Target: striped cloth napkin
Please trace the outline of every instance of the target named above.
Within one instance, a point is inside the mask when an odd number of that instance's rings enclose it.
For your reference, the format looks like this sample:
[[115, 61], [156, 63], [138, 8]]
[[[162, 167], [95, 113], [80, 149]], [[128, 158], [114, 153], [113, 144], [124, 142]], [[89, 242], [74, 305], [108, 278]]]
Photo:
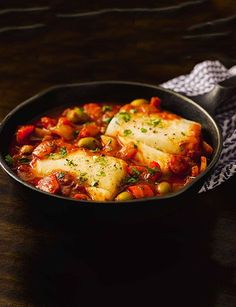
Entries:
[[[227, 180], [236, 173], [236, 98], [231, 98], [216, 110], [215, 119], [222, 129], [223, 139], [223, 149], [219, 160], [212, 174], [202, 187], [199, 192], [204, 192], [214, 188]], [[188, 96], [193, 96], [206, 93], [213, 89], [214, 85], [226, 79], [236, 75], [236, 65], [229, 69], [228, 69], [218, 61], [205, 61], [196, 65], [188, 75], [182, 75], [162, 84], [163, 87], [178, 92], [184, 93]]]

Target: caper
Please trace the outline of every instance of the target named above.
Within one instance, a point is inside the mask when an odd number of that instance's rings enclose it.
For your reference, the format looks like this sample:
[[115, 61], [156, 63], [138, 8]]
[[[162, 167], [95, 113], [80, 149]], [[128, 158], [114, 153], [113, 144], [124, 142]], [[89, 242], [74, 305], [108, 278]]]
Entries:
[[120, 195], [119, 193], [115, 199], [117, 201], [125, 201], [133, 199], [132, 194], [127, 191], [123, 191], [125, 192], [121, 192]]
[[81, 147], [89, 149], [94, 150], [98, 148], [101, 148], [101, 146], [100, 142], [96, 139], [92, 137], [83, 137], [85, 138], [81, 138], [78, 142], [78, 147]]
[[73, 109], [71, 109], [67, 111], [66, 116], [68, 120], [74, 123], [85, 123], [89, 119], [88, 115], [84, 112], [83, 111], [81, 108], [76, 107]]
[[20, 153], [23, 154], [31, 154], [34, 148], [32, 145], [25, 145], [20, 148]]
[[144, 104], [148, 104], [150, 102], [148, 100], [144, 99], [136, 99], [134, 100], [130, 103], [130, 104], [135, 107], [136, 107], [140, 106]]
[[170, 183], [167, 182], [167, 181], [164, 181], [160, 182], [157, 186], [157, 192], [161, 194], [162, 195], [166, 194], [171, 192], [171, 187]]

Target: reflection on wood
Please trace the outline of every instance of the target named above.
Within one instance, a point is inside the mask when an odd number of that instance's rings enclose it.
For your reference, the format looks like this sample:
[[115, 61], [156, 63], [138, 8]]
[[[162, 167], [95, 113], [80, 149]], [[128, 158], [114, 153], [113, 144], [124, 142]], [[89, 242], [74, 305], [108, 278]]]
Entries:
[[43, 24], [33, 24], [33, 25], [17, 26], [12, 26], [8, 27], [0, 28], [0, 33], [12, 31], [16, 31], [29, 30], [45, 27], [45, 25]]
[[231, 34], [233, 32], [228, 31], [226, 32], [221, 32], [209, 33], [201, 34], [189, 35], [185, 35], [184, 34], [183, 39], [206, 39], [218, 37], [227, 36]]
[[31, 12], [35, 12], [39, 11], [37, 12], [48, 10], [51, 8], [47, 6], [43, 6], [45, 7], [38, 7], [22, 8], [12, 8], [0, 10], [0, 15], [6, 14], [9, 13], [13, 13], [17, 12], [20, 13]]
[[68, 14], [58, 13], [56, 17], [69, 18], [84, 17], [89, 16], [100, 15], [110, 13], [136, 13], [134, 12], [146, 13], [151, 12], [149, 13], [162, 12], [166, 12], [178, 10], [188, 7], [191, 7], [205, 2], [208, 0], [198, 0], [196, 1], [190, 1], [181, 3], [177, 5], [175, 5], [164, 7], [159, 7], [145, 8], [147, 7], [141, 8], [110, 8], [94, 11], [78, 13], [72, 13]]
[[233, 15], [228, 17], [216, 19], [212, 20], [197, 24], [198, 25], [194, 25], [188, 28], [189, 32], [190, 31], [198, 29], [216, 25], [230, 22], [236, 20], [236, 15]]

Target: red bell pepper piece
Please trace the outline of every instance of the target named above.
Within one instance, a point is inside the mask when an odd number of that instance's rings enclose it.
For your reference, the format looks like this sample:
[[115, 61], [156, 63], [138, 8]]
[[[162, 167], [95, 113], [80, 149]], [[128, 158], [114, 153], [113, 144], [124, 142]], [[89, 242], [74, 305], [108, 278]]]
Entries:
[[135, 165], [132, 165], [127, 167], [129, 168], [127, 169], [128, 173], [132, 176], [134, 175], [138, 175], [148, 170], [145, 168], [147, 167]]
[[86, 194], [78, 193], [74, 195], [73, 198], [80, 200], [89, 200], [89, 198]]
[[150, 104], [152, 107], [156, 107], [156, 108], [160, 109], [160, 106], [161, 102], [160, 98], [156, 97], [152, 97], [150, 103]]
[[20, 127], [17, 131], [16, 136], [16, 140], [19, 145], [23, 145], [28, 143], [29, 142], [29, 138], [30, 136], [33, 132], [35, 128], [33, 125], [27, 125]]
[[148, 179], [153, 180], [151, 181], [155, 181], [159, 179], [162, 175], [161, 168], [158, 162], [154, 161], [152, 161], [149, 165], [148, 169], [149, 173]]
[[36, 187], [43, 191], [48, 192], [54, 194], [55, 194], [60, 190], [60, 186], [58, 182], [57, 178], [55, 174], [52, 174], [39, 180], [38, 185]]
[[89, 103], [84, 105], [84, 109], [85, 113], [87, 113], [91, 119], [95, 121], [101, 118], [103, 113], [102, 108], [103, 107], [96, 103]]
[[186, 175], [190, 168], [190, 166], [188, 162], [186, 157], [179, 155], [174, 155], [171, 159], [169, 163], [169, 167], [173, 174], [181, 176]]
[[135, 198], [139, 198], [152, 197], [154, 196], [154, 193], [152, 189], [149, 185], [145, 184], [136, 184], [138, 185], [129, 186], [128, 189]]
[[93, 137], [100, 133], [100, 127], [95, 124], [96, 123], [92, 123], [90, 124], [84, 125], [80, 131], [79, 136], [79, 138], [88, 137]]
[[130, 143], [125, 146], [120, 150], [120, 154], [123, 159], [130, 159], [134, 158], [134, 157], [137, 153], [138, 151], [137, 146], [132, 142]]
[[47, 129], [52, 127], [56, 125], [57, 122], [56, 119], [48, 117], [44, 116], [46, 117], [42, 117], [41, 119], [41, 123], [43, 127]]
[[35, 149], [34, 148], [33, 155], [41, 159], [42, 158], [49, 154], [53, 152], [55, 148], [55, 144], [54, 141], [45, 141], [41, 142]]

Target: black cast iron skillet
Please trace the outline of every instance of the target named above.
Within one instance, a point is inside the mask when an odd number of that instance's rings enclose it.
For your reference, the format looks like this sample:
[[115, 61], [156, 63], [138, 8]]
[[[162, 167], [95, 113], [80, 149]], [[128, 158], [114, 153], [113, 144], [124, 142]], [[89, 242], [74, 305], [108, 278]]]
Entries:
[[[233, 77], [216, 86], [211, 92], [205, 95], [193, 97], [196, 102], [189, 98], [157, 86], [132, 82], [114, 81], [93, 82], [78, 84], [68, 84], [52, 87], [38, 94], [22, 103], [9, 113], [1, 124], [0, 131], [0, 163], [5, 172], [23, 189], [23, 193], [26, 198], [27, 202], [32, 202], [47, 210], [52, 210], [54, 215], [61, 213], [71, 213], [79, 218], [90, 218], [106, 220], [119, 219], [143, 219], [162, 215], [163, 214], [182, 207], [185, 205], [190, 205], [200, 188], [211, 172], [218, 160], [222, 149], [222, 138], [220, 130], [212, 116], [217, 106], [236, 93], [235, 92], [236, 77]], [[177, 192], [166, 196], [135, 200], [124, 202], [106, 202], [80, 201], [67, 198], [62, 196], [52, 195], [39, 190], [22, 181], [7, 165], [4, 158], [8, 151], [9, 143], [18, 125], [25, 124], [55, 108], [81, 104], [93, 101], [126, 103], [138, 97], [149, 98], [153, 96], [157, 96], [161, 98], [163, 108], [171, 111], [191, 120], [197, 121], [202, 125], [204, 137], [215, 149], [210, 162], [206, 170], [189, 184], [181, 190]]]

